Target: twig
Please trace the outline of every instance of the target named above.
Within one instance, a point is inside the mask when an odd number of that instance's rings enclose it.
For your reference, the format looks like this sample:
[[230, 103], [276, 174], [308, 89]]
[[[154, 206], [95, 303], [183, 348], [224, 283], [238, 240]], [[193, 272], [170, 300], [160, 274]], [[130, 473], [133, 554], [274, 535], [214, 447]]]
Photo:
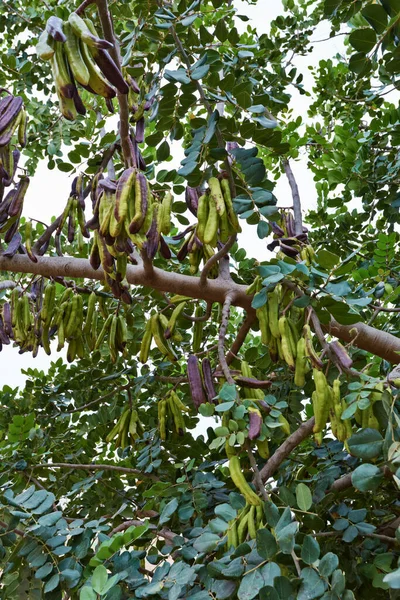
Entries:
[[246, 316], [229, 351], [226, 357], [226, 362], [228, 365], [233, 361], [235, 357], [238, 353], [246, 338], [251, 326], [256, 319], [256, 315], [255, 311], [249, 311]]
[[[181, 41], [176, 32], [175, 28], [172, 25], [169, 30], [171, 32], [179, 51], [188, 70], [190, 73], [191, 67], [190, 59]], [[203, 88], [198, 80], [194, 80], [194, 84], [205, 107], [210, 116], [213, 112], [211, 105], [205, 95]], [[236, 197], [236, 190], [231, 165], [227, 157], [224, 161], [225, 169], [228, 175], [232, 196]], [[219, 147], [225, 149], [225, 143], [219, 127], [217, 125], [215, 131], [218, 144]]]
[[300, 576], [301, 578], [301, 569], [299, 560], [297, 556], [296, 555], [294, 550], [292, 550], [291, 553], [296, 569], [299, 578]]
[[271, 501], [268, 495], [264, 485], [254, 456], [251, 448], [249, 446], [247, 449], [250, 464], [254, 474], [254, 478], [256, 486], [260, 492], [265, 502], [266, 501]]
[[302, 217], [300, 197], [298, 187], [293, 173], [288, 160], [284, 158], [283, 165], [292, 193], [295, 230], [295, 234], [298, 235], [303, 233], [302, 222]]
[[22, 537], [25, 537], [26, 535], [24, 532], [18, 529], [13, 529], [9, 530], [8, 527], [9, 527], [8, 524], [3, 521], [0, 521], [0, 527], [2, 527], [8, 531], [12, 532]]
[[97, 404], [111, 397], [115, 396], [115, 395], [119, 389], [124, 389], [122, 388], [117, 388], [106, 394], [81, 406], [73, 409], [69, 411], [64, 412], [61, 414], [71, 414], [76, 412], [80, 412]]
[[75, 463], [77, 464], [69, 463], [43, 463], [35, 465], [31, 465], [28, 467], [32, 469], [43, 468], [65, 468], [75, 470], [87, 470], [91, 471], [100, 470], [107, 470], [119, 472], [129, 474], [136, 475], [139, 477], [148, 478], [159, 481], [158, 477], [154, 475], [149, 473], [145, 473], [137, 469], [113, 465], [103, 464], [83, 464]]
[[[117, 97], [119, 105], [119, 115], [120, 117], [119, 128], [121, 144], [125, 165], [128, 167], [133, 166], [133, 160], [130, 143], [129, 116], [129, 108], [127, 95], [117, 92]], [[118, 68], [120, 70], [120, 63], [119, 48], [114, 34], [112, 21], [108, 6], [107, 0], [96, 0], [99, 16], [105, 39], [113, 44], [113, 48], [109, 52]]]
[[388, 307], [370, 305], [370, 308], [372, 308], [377, 311], [382, 312], [387, 312], [400, 313], [400, 308], [386, 308]]
[[192, 322], [205, 322], [210, 318], [212, 307], [212, 302], [207, 302], [207, 306], [206, 311], [204, 315], [198, 317], [189, 315], [187, 313], [183, 312], [183, 317], [188, 320]]
[[32, 249], [34, 253], [37, 253], [43, 245], [49, 241], [51, 237], [54, 232], [58, 227], [61, 221], [63, 215], [62, 214], [54, 220], [47, 228], [39, 238], [35, 242]]
[[[392, 545], [400, 543], [396, 538], [380, 534], [372, 533], [360, 533], [361, 536], [365, 537], [378, 539], [388, 544]], [[336, 537], [342, 533], [340, 532], [336, 532], [323, 532], [311, 533], [315, 537]]]
[[275, 473], [283, 461], [289, 456], [293, 449], [299, 445], [304, 440], [311, 435], [315, 421], [313, 416], [311, 419], [301, 424], [299, 428], [287, 438], [269, 459], [266, 464], [261, 470], [260, 473], [262, 481], [265, 482]]
[[230, 309], [233, 299], [232, 295], [228, 293], [223, 304], [221, 326], [220, 325], [218, 344], [218, 350], [219, 362], [227, 382], [232, 385], [236, 384], [235, 383], [230, 372], [230, 370], [226, 360], [225, 353], [225, 339], [230, 313]]
[[204, 266], [200, 276], [200, 285], [207, 285], [207, 276], [213, 265], [225, 257], [235, 242], [237, 235], [233, 234], [228, 240], [222, 248], [208, 260]]
[[[147, 523], [144, 523], [146, 522], [135, 519], [131, 519], [124, 522], [114, 528], [108, 535], [111, 537], [117, 533], [124, 531], [126, 531], [129, 527], [134, 526], [141, 526]], [[157, 528], [156, 527], [155, 525], [150, 525], [149, 527], [153, 529]]]
[[89, 5], [93, 4], [97, 1], [95, 0], [84, 0], [79, 7], [75, 10], [76, 14], [81, 15]]

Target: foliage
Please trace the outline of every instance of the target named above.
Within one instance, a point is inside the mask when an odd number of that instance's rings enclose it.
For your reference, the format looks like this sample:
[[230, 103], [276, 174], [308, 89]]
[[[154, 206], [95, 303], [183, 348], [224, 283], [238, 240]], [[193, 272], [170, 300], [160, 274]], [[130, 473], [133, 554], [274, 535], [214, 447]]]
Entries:
[[[81, 299], [82, 352], [69, 341], [68, 362], [57, 356], [47, 373], [30, 368], [25, 386], [14, 390], [5, 384], [0, 393], [0, 517], [1, 597], [91, 600], [137, 598], [205, 600], [300, 599], [398, 598], [400, 586], [399, 549], [400, 424], [398, 360], [400, 273], [398, 225], [400, 221], [398, 142], [400, 115], [397, 103], [400, 5], [397, 0], [284, 0], [281, 16], [271, 23], [269, 34], [259, 35], [246, 16], [221, 0], [166, 3], [134, 1], [109, 3], [124, 76], [134, 78], [138, 85], [127, 128], [135, 129], [146, 104], [144, 142], [138, 142], [144, 172], [156, 200], [172, 192], [172, 228], [163, 236], [172, 256], [168, 259], [160, 252], [143, 266], [143, 247], [130, 248], [125, 302], [116, 297], [116, 289], [88, 264], [94, 236], [77, 223], [74, 237], [67, 222], [50, 242], [29, 273], [17, 266], [26, 256], [11, 256], [5, 268], [3, 238], [0, 266], [16, 284], [1, 286], [0, 343], [7, 344], [5, 306], [27, 297], [31, 340], [13, 338], [20, 351], [42, 351], [43, 295], [50, 282], [55, 288], [54, 312], [67, 301], [66, 288]], [[119, 180], [128, 167], [121, 127], [103, 98], [79, 88], [87, 113], [72, 122], [61, 118], [49, 62], [39, 61], [34, 48], [49, 16], [68, 19], [72, 2], [4, 2], [5, 17], [0, 21], [0, 87], [22, 97], [29, 118], [24, 156], [26, 173], [33, 177], [39, 163], [79, 177], [83, 197], [94, 190], [94, 176], [109, 165], [109, 179]], [[187, 186], [203, 190], [216, 176], [231, 183], [234, 213], [276, 252], [253, 258], [240, 247], [240, 234], [229, 247], [229, 274], [223, 260], [200, 281], [183, 251], [186, 241], [181, 231], [196, 224], [195, 212], [189, 210]], [[307, 216], [307, 233], [287, 209], [279, 209], [274, 191], [277, 181], [298, 157], [307, 157], [318, 195], [318, 204]], [[292, 58], [308, 56], [315, 44], [313, 36], [320, 21], [329, 21], [332, 38], [343, 34], [345, 54], [321, 61], [314, 70], [315, 88], [307, 90]], [[290, 315], [292, 335], [304, 341], [308, 352], [303, 384], [295, 385], [290, 357], [263, 322], [278, 297], [276, 316]], [[323, 372], [333, 394], [340, 380], [340, 411], [331, 404], [322, 430], [313, 432], [313, 418], [321, 408], [316, 382]], [[203, 398], [197, 406], [188, 356], [210, 359], [215, 394], [207, 394], [205, 364], [200, 382]], [[96, 343], [109, 314], [128, 326], [119, 348], [111, 343]], [[147, 360], [142, 360], [144, 330], [158, 322], [162, 338], [173, 314], [178, 316], [166, 350], [153, 328]], [[22, 227], [17, 247], [21, 255], [50, 230], [39, 222], [28, 240]], [[99, 0], [84, 9], [101, 32], [106, 2]], [[307, 119], [294, 115], [295, 93], [311, 97]], [[48, 341], [55, 354], [60, 323], [48, 322]], [[84, 331], [90, 298], [96, 298], [95, 321]], [[244, 487], [228, 459], [239, 456]], [[127, 422], [125, 415], [136, 415], [124, 436], [116, 425]], [[69, 276], [79, 257], [86, 271]], [[347, 346], [334, 354], [335, 335]], [[46, 272], [46, 264], [61, 265], [58, 274]], [[173, 155], [182, 161], [177, 169], [169, 168]], [[120, 96], [111, 102], [115, 111], [122, 109]]]

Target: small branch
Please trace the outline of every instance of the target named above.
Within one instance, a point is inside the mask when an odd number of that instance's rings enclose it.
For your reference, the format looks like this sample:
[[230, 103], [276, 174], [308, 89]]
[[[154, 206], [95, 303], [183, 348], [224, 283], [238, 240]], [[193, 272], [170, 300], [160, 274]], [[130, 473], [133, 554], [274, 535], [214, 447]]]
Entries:
[[289, 456], [293, 449], [299, 445], [303, 441], [312, 434], [313, 428], [315, 421], [313, 416], [311, 419], [301, 424], [299, 428], [287, 438], [269, 459], [260, 472], [261, 478], [263, 482], [267, 482], [269, 478], [273, 476], [283, 461]]
[[232, 345], [226, 357], [226, 363], [229, 365], [234, 359], [240, 350], [254, 321], [256, 320], [256, 315], [255, 311], [248, 310], [246, 317], [242, 324]]
[[301, 569], [299, 560], [297, 556], [296, 555], [294, 550], [292, 550], [291, 553], [292, 558], [294, 562], [298, 577], [301, 577]]
[[[359, 533], [363, 537], [373, 538], [378, 539], [388, 544], [392, 545], [396, 545], [400, 543], [396, 538], [380, 534], [372, 533]], [[332, 531], [334, 532], [321, 532], [310, 534], [317, 538], [326, 537], [336, 537], [342, 534], [339, 532]]]
[[22, 537], [25, 537], [26, 535], [24, 532], [18, 529], [13, 529], [9, 530], [8, 527], [9, 527], [8, 524], [2, 521], [0, 521], [0, 527], [2, 527], [6, 530], [14, 533]]
[[233, 296], [228, 293], [223, 304], [221, 326], [220, 325], [218, 344], [218, 350], [219, 362], [227, 382], [228, 383], [234, 385], [235, 383], [230, 372], [229, 367], [226, 360], [225, 353], [225, 339], [230, 313], [230, 309], [232, 302]]
[[71, 414], [76, 412], [80, 412], [97, 404], [111, 397], [114, 397], [115, 395], [121, 388], [117, 388], [106, 394], [81, 406], [65, 412], [62, 412], [62, 414]]
[[[175, 28], [172, 25], [169, 30], [171, 32], [180, 53], [189, 73], [191, 69], [190, 59], [181, 41], [176, 32]], [[210, 116], [213, 112], [211, 105], [205, 95], [203, 88], [198, 80], [192, 80], [199, 94], [200, 98]], [[224, 161], [225, 169], [228, 175], [232, 196], [236, 197], [236, 190], [231, 165], [227, 157]], [[217, 125], [215, 132], [218, 144], [219, 147], [225, 149], [225, 143], [219, 127]]]
[[89, 5], [93, 4], [97, 1], [95, 0], [84, 0], [80, 6], [75, 10], [76, 14], [81, 15]]
[[28, 467], [32, 469], [43, 468], [63, 468], [75, 470], [87, 470], [91, 471], [100, 470], [107, 470], [119, 472], [128, 474], [135, 475], [140, 478], [148, 478], [159, 481], [159, 478], [153, 474], [145, 473], [137, 469], [113, 465], [103, 464], [87, 464], [59, 463], [42, 463], [35, 465], [31, 465]]
[[206, 311], [204, 315], [198, 317], [189, 315], [187, 313], [183, 312], [183, 317], [188, 320], [192, 322], [205, 322], [210, 318], [211, 314], [212, 306], [212, 302], [207, 302], [207, 306]]
[[233, 234], [228, 240], [222, 248], [208, 260], [204, 266], [200, 276], [200, 285], [207, 285], [207, 276], [213, 265], [225, 257], [235, 242], [237, 235]]
[[[125, 166], [128, 167], [133, 166], [133, 159], [130, 146], [129, 109], [127, 95], [117, 92], [117, 97], [119, 105], [119, 114], [120, 118], [119, 127], [120, 137]], [[96, 0], [99, 16], [105, 39], [113, 44], [113, 48], [109, 52], [119, 70], [120, 68], [120, 58], [118, 45], [114, 35], [112, 20], [108, 7], [107, 0]]]
[[50, 240], [51, 236], [58, 227], [60, 223], [62, 218], [62, 213], [56, 220], [52, 222], [34, 244], [32, 249], [34, 253], [38, 253], [41, 247]]
[[295, 225], [295, 234], [298, 235], [303, 233], [302, 222], [302, 217], [300, 197], [298, 187], [293, 173], [288, 160], [284, 158], [283, 162], [283, 166], [290, 186], [292, 192], [293, 204], [294, 217]]
[[400, 313], [400, 308], [386, 308], [388, 307], [370, 305], [370, 309], [371, 308], [379, 312], [398, 313]]
[[[135, 519], [131, 519], [133, 520], [128, 520], [115, 527], [108, 535], [111, 537], [117, 533], [124, 531], [126, 531], [129, 527], [134, 526], [141, 526], [147, 523], [144, 523], [146, 522]], [[150, 525], [150, 528], [154, 528], [155, 530], [156, 526], [154, 525]]]
[[248, 447], [247, 450], [248, 455], [250, 464], [252, 469], [254, 473], [254, 479], [256, 486], [260, 492], [265, 502], [266, 501], [271, 501], [268, 495], [264, 485], [257, 465], [256, 460], [250, 447]]

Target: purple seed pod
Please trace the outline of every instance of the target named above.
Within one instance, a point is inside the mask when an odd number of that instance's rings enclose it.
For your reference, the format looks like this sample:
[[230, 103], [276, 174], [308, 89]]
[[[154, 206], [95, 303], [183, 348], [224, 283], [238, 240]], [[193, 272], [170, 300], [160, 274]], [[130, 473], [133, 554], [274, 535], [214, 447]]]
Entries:
[[39, 256], [43, 256], [46, 252], [50, 244], [50, 239], [47, 240], [47, 241], [42, 244], [37, 252], [37, 253]]
[[272, 222], [271, 223], [271, 228], [274, 234], [280, 237], [284, 236], [284, 232], [282, 228], [274, 221]]
[[206, 399], [204, 394], [199, 366], [198, 358], [194, 355], [189, 355], [187, 366], [187, 372], [191, 394], [193, 402], [197, 410], [201, 404], [205, 403]]
[[145, 111], [149, 110], [153, 104], [155, 100], [155, 96], [153, 96], [153, 97], [145, 101], [144, 108]]
[[13, 95], [12, 94], [8, 94], [8, 95], [0, 99], [0, 116], [7, 110], [13, 99]]
[[154, 211], [152, 222], [149, 229], [146, 233], [146, 237], [147, 241], [144, 245], [144, 249], [146, 250], [147, 255], [150, 260], [153, 260], [158, 250], [160, 234], [159, 235], [157, 224], [157, 211]]
[[187, 229], [180, 233], [172, 237], [173, 240], [180, 240], [184, 238], [187, 234], [188, 233], [192, 231], [195, 227], [195, 225], [190, 225]]
[[13, 237], [17, 232], [19, 227], [20, 219], [18, 218], [17, 220], [7, 231], [4, 238], [4, 241], [8, 244], [10, 243]]
[[212, 377], [212, 371], [210, 362], [208, 358], [204, 358], [202, 362], [202, 371], [203, 375], [204, 387], [206, 393], [207, 401], [211, 403], [219, 403], [216, 399], [217, 394], [214, 387], [214, 383]]
[[62, 19], [56, 16], [52, 16], [47, 20], [46, 27], [46, 31], [55, 41], [64, 43], [66, 41], [66, 37], [63, 31], [63, 25], [64, 23]]
[[183, 262], [187, 256], [189, 252], [188, 247], [190, 239], [189, 239], [187, 240], [186, 240], [180, 249], [177, 255], [177, 258], [179, 262]]
[[289, 212], [285, 217], [286, 226], [287, 232], [288, 237], [294, 237], [295, 235], [295, 226], [293, 217], [292, 213]]
[[135, 234], [139, 232], [144, 222], [147, 213], [148, 207], [148, 194], [147, 181], [145, 177], [142, 173], [138, 172], [136, 176], [140, 186], [140, 192], [141, 204], [140, 217], [136, 218], [136, 217], [133, 218], [129, 226], [129, 230], [131, 234]]
[[15, 193], [10, 204], [8, 208], [8, 216], [13, 217], [21, 214], [23, 206], [24, 198], [30, 182], [29, 177], [23, 176], [20, 180], [17, 185], [15, 189]]
[[133, 91], [134, 92], [138, 94], [140, 93], [140, 89], [136, 81], [132, 76], [128, 74], [127, 78], [127, 82]]
[[163, 236], [161, 234], [160, 239], [160, 253], [163, 258], [167, 260], [169, 260], [172, 256], [172, 254], [170, 249]]
[[62, 257], [63, 255], [61, 244], [61, 232], [57, 232], [54, 239], [55, 247], [57, 255]]
[[278, 245], [279, 247], [279, 240], [273, 240], [273, 241], [268, 244], [267, 243], [267, 248], [269, 251], [273, 251]]
[[333, 351], [343, 367], [347, 369], [351, 368], [353, 364], [353, 361], [341, 343], [337, 341], [334, 341], [329, 344], [330, 349]]
[[269, 414], [271, 411], [271, 407], [263, 400], [257, 400], [257, 405], [267, 414]]
[[286, 256], [295, 258], [299, 253], [299, 250], [298, 250], [295, 248], [282, 243], [281, 241], [280, 244], [280, 249]]
[[197, 216], [198, 200], [198, 193], [197, 189], [189, 186], [187, 186], [185, 192], [185, 199], [187, 206], [191, 213], [195, 216]]
[[115, 112], [114, 105], [112, 99], [113, 98], [105, 98], [105, 103], [108, 110], [111, 114], [114, 114]]
[[2, 345], [6, 345], [10, 344], [10, 340], [8, 336], [5, 331], [3, 320], [1, 316], [0, 317], [0, 346]]
[[259, 437], [261, 431], [262, 421], [263, 423], [262, 417], [260, 413], [257, 409], [249, 409], [249, 434], [248, 436], [251, 441]]
[[270, 387], [272, 383], [270, 380], [259, 380], [245, 377], [241, 376], [237, 376], [235, 379], [239, 386], [252, 389], [265, 389]]
[[11, 258], [17, 253], [22, 241], [22, 237], [20, 233], [18, 231], [13, 237], [10, 242], [5, 252], [2, 254], [4, 257]]
[[138, 143], [142, 143], [144, 140], [145, 124], [145, 120], [143, 116], [137, 121], [136, 128], [135, 136], [137, 144]]
[[12, 322], [11, 311], [11, 307], [10, 303], [6, 302], [3, 305], [3, 313], [2, 315], [3, 319], [4, 329], [7, 335], [12, 338], [13, 336]]

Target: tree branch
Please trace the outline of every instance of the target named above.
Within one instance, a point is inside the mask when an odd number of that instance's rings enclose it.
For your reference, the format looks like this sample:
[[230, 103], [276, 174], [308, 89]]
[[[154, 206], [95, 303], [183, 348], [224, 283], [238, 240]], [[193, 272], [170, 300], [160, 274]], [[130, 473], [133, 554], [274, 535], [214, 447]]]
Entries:
[[[134, 165], [130, 144], [129, 113], [129, 108], [127, 94], [122, 94], [117, 90], [117, 97], [119, 105], [119, 118], [120, 116], [119, 128], [122, 151], [126, 168]], [[107, 0], [96, 0], [99, 16], [105, 39], [113, 44], [113, 48], [109, 50], [111, 57], [120, 70], [121, 66], [119, 47], [114, 34], [112, 21], [108, 6]]]
[[232, 362], [238, 353], [246, 338], [251, 326], [256, 319], [256, 314], [254, 310], [250, 309], [247, 313], [246, 317], [242, 324], [232, 345], [226, 357], [226, 361], [228, 365]]
[[219, 361], [226, 380], [228, 384], [234, 385], [235, 383], [226, 360], [225, 353], [225, 338], [229, 321], [230, 311], [231, 306], [232, 302], [232, 295], [228, 293], [223, 304], [222, 313], [222, 318], [219, 332], [218, 347], [218, 351]]
[[212, 302], [207, 302], [207, 304], [206, 311], [204, 315], [198, 317], [190, 315], [184, 312], [183, 313], [184, 318], [192, 322], [205, 322], [210, 318], [211, 314], [212, 306]]
[[264, 483], [271, 477], [272, 477], [284, 460], [289, 456], [293, 449], [299, 445], [304, 440], [312, 434], [313, 427], [315, 421], [313, 416], [311, 419], [301, 424], [297, 430], [288, 437], [268, 460], [265, 466], [261, 469], [260, 474], [261, 478]]
[[76, 14], [81, 15], [89, 5], [93, 4], [97, 1], [95, 0], [84, 0], [79, 7], [75, 10]]
[[149, 478], [159, 482], [159, 478], [153, 474], [145, 473], [137, 469], [113, 465], [105, 464], [83, 464], [75, 463], [77, 464], [69, 463], [42, 463], [35, 465], [30, 465], [29, 468], [31, 469], [44, 468], [62, 468], [74, 470], [87, 470], [91, 471], [100, 470], [107, 470], [119, 472], [128, 474], [135, 475], [139, 478]]
[[[190, 74], [191, 66], [189, 57], [181, 41], [176, 32], [174, 26], [171, 26], [169, 30], [171, 32], [177, 46], [179, 52]], [[193, 81], [198, 92], [201, 100], [210, 116], [213, 112], [211, 105], [205, 95], [203, 88], [198, 80], [191, 80]], [[236, 188], [233, 176], [232, 167], [227, 157], [224, 161], [225, 169], [228, 175], [232, 196], [236, 197]], [[215, 131], [216, 136], [219, 147], [225, 149], [225, 143], [220, 129], [217, 124]]]
[[264, 501], [270, 501], [270, 499], [265, 488], [260, 472], [257, 465], [256, 460], [250, 447], [248, 447], [247, 450], [248, 455], [250, 464], [252, 469], [254, 473], [254, 478], [255, 484], [258, 489], [263, 497]]
[[293, 204], [294, 219], [295, 225], [295, 234], [298, 235], [303, 233], [302, 222], [302, 217], [300, 196], [296, 180], [293, 173], [288, 160], [284, 158], [283, 162], [283, 166], [292, 192]]
[[[236, 354], [240, 348], [251, 325], [250, 319], [254, 319], [254, 312], [251, 308], [252, 297], [246, 294], [247, 286], [237, 284], [233, 281], [217, 279], [208, 281], [207, 286], [201, 286], [199, 278], [167, 271], [154, 267], [151, 273], [147, 273], [141, 265], [129, 265], [127, 269], [127, 280], [129, 284], [146, 286], [162, 291], [208, 301], [223, 303], [228, 293], [232, 295], [232, 305], [243, 308], [248, 311], [248, 315], [228, 355], [227, 364], [231, 362], [233, 358], [230, 353]], [[56, 278], [61, 276], [78, 279], [84, 278], [101, 281], [105, 279], [102, 267], [95, 271], [87, 259], [68, 257], [38, 257], [38, 263], [33, 263], [26, 255], [16, 255], [10, 259], [0, 255], [0, 270], [8, 273], [15, 272], [33, 274]], [[348, 326], [340, 324], [332, 320], [330, 325], [322, 327], [328, 332], [346, 342], [352, 341], [354, 345], [394, 364], [400, 363], [400, 338], [362, 323], [358, 323]]]
[[213, 265], [225, 257], [228, 253], [230, 249], [234, 244], [237, 238], [237, 234], [233, 234], [228, 240], [222, 248], [208, 260], [204, 266], [200, 276], [200, 284], [205, 285], [207, 284], [207, 276]]

